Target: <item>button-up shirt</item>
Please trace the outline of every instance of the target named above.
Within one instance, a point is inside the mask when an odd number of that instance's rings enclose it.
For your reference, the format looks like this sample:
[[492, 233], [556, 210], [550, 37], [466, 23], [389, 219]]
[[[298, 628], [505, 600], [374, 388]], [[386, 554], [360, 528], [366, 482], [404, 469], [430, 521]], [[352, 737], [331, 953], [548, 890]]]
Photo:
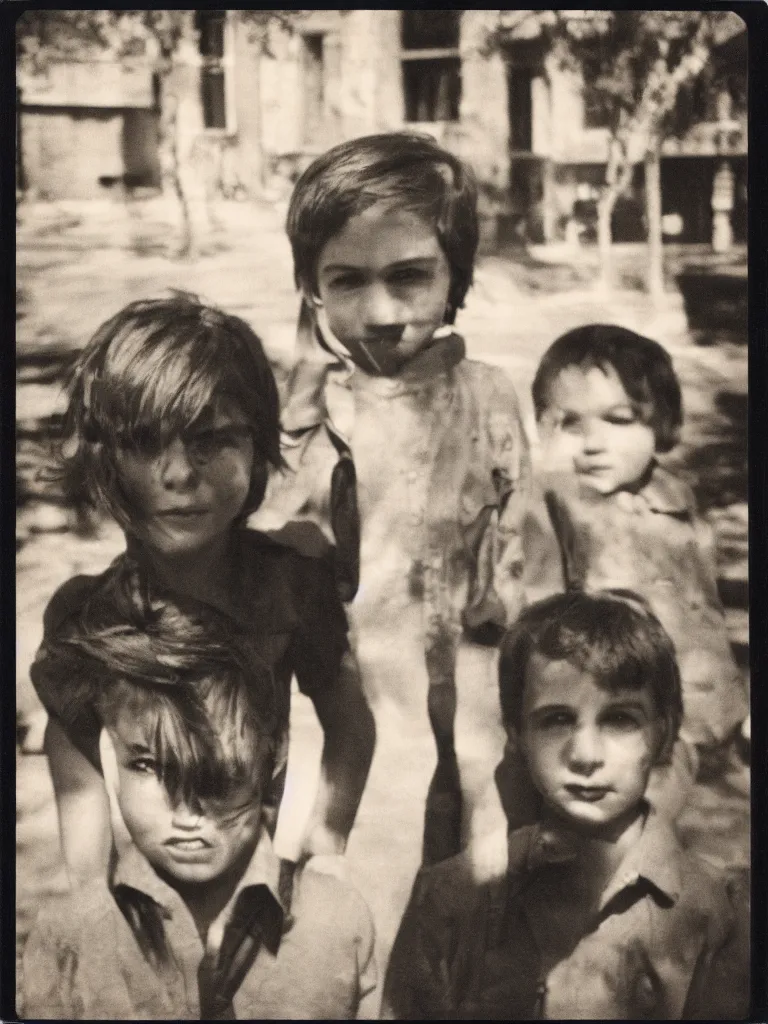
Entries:
[[737, 1019], [749, 1013], [749, 939], [745, 890], [733, 880], [727, 884], [680, 847], [668, 824], [650, 810], [641, 836], [603, 890], [596, 913], [580, 936], [565, 938], [555, 922], [563, 919], [561, 872], [574, 855], [567, 838], [536, 825], [481, 842], [455, 858], [420, 872], [395, 945], [384, 990], [385, 1019]]
[[[503, 825], [504, 815], [491, 777], [504, 749], [504, 732], [499, 724], [495, 648], [466, 641], [462, 629], [495, 632], [516, 620], [523, 598], [521, 524], [530, 485], [529, 453], [514, 386], [501, 369], [465, 358], [464, 339], [449, 331], [407, 363], [395, 378], [377, 377], [325, 355], [317, 344], [297, 366], [282, 420], [286, 435], [283, 453], [289, 470], [272, 476], [264, 503], [250, 522], [259, 529], [273, 529], [292, 519], [315, 522], [333, 543], [329, 508], [332, 473], [339, 457], [335, 440], [345, 439], [355, 465], [361, 534], [359, 589], [346, 609], [350, 622], [350, 639], [377, 725], [377, 747], [358, 817], [371, 847], [387, 849], [396, 832], [398, 856], [384, 866], [359, 854], [353, 837], [348, 851], [376, 917], [380, 963], [385, 961], [421, 858], [426, 824], [431, 852], [439, 845], [445, 857], [460, 850], [460, 821], [475, 835]], [[394, 822], [381, 812], [380, 793], [393, 789], [405, 794]], [[436, 733], [446, 772], [434, 777]]]
[[[132, 845], [122, 853], [110, 883], [95, 882], [42, 912], [30, 936], [23, 957], [24, 1016], [33, 1018], [74, 1019], [200, 1019], [200, 967], [206, 952], [189, 909], [175, 890], [160, 879], [143, 856]], [[218, 927], [222, 947], [238, 949], [240, 941], [233, 931], [259, 907], [258, 922], [263, 941], [232, 1001], [236, 1019], [355, 1019], [360, 999], [375, 986], [376, 974], [372, 953], [374, 937], [370, 914], [359, 892], [339, 878], [313, 869], [311, 862], [295, 879], [290, 914], [286, 914], [278, 893], [280, 863], [265, 832], [233, 896], [209, 935]]]

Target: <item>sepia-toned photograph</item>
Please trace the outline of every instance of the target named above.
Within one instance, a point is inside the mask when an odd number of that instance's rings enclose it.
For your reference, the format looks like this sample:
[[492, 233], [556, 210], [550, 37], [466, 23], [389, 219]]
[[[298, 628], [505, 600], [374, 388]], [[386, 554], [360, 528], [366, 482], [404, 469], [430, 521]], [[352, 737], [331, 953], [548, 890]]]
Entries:
[[16, 22], [16, 1007], [18, 1020], [449, 1020], [746, 1020], [750, 1005], [750, 691], [748, 541], [748, 24], [725, 5], [699, 10], [53, 10], [27, 6]]

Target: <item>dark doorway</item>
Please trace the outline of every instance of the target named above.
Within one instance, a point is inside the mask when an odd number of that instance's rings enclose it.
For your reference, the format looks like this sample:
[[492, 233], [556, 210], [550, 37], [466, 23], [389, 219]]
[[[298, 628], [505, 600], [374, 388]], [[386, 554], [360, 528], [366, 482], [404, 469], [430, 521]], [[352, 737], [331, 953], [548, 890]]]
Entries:
[[532, 148], [532, 83], [535, 76], [533, 67], [510, 64], [507, 67], [508, 97], [508, 110], [510, 133], [510, 148], [514, 151], [530, 152]]

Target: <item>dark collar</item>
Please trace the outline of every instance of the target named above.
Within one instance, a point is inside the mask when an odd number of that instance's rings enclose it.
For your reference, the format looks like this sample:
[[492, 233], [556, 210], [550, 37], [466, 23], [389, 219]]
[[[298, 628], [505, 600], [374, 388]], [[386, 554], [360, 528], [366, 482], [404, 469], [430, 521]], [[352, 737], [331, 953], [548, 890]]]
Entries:
[[[666, 900], [675, 903], [682, 889], [679, 862], [681, 850], [672, 828], [648, 805], [642, 835], [625, 857], [603, 891], [600, 902], [601, 911], [622, 891], [637, 884], [641, 880], [646, 882]], [[510, 833], [508, 841], [508, 871], [511, 882], [522, 881], [525, 875], [548, 864], [564, 863], [575, 858], [576, 853], [573, 841], [567, 832], [539, 824], [525, 826]]]
[[[228, 920], [232, 920], [235, 910], [240, 917], [240, 906], [252, 903], [256, 890], [260, 895], [267, 891], [270, 897], [265, 901], [259, 897], [258, 902], [268, 908], [264, 916], [269, 927], [265, 930], [271, 933], [271, 941], [266, 942], [267, 946], [278, 945], [283, 924], [288, 915], [280, 896], [280, 861], [274, 851], [268, 834], [264, 830], [247, 867], [230, 900]], [[173, 888], [159, 877], [147, 860], [132, 843], [131, 843], [120, 851], [112, 876], [111, 885], [113, 889], [128, 888], [149, 898], [158, 906], [164, 917], [170, 917], [179, 906], [180, 896]]]

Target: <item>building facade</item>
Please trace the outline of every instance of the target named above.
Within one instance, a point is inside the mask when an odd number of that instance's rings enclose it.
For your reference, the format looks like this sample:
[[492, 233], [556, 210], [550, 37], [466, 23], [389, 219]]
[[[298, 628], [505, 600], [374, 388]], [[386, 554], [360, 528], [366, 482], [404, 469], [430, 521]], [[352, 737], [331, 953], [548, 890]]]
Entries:
[[[358, 135], [407, 127], [428, 132], [472, 164], [480, 181], [483, 229], [487, 237], [549, 242], [565, 237], [575, 219], [588, 223], [597, 185], [603, 181], [609, 137], [598, 110], [586, 103], [578, 76], [561, 68], [540, 40], [534, 19], [519, 19], [519, 12], [460, 10], [362, 10], [301, 12], [285, 22], [280, 11], [257, 31], [244, 11], [192, 11], [195, 44], [185, 59], [199, 68], [200, 121], [208, 147], [218, 151], [218, 187], [228, 195], [257, 185], [284, 192], [313, 157], [335, 143]], [[712, 196], [718, 171], [730, 173], [735, 236], [746, 231], [746, 111], [740, 102], [746, 77], [746, 33], [721, 49], [728, 87], [738, 100], [718, 103], [693, 130], [665, 142], [662, 160], [662, 192], [669, 237], [684, 242], [709, 242], [713, 228]], [[152, 108], [146, 91], [140, 96], [129, 92], [131, 106], [57, 108], [74, 142], [78, 129], [99, 138], [111, 134], [113, 163], [135, 177], [138, 169], [151, 179], [153, 136]], [[23, 171], [29, 182], [42, 180], [49, 195], [82, 180], [85, 172], [58, 171], [59, 156], [44, 166], [41, 139], [53, 130], [25, 92], [22, 104]], [[633, 183], [617, 205], [613, 228], [616, 240], [644, 238], [642, 165], [639, 152]], [[492, 31], [499, 45], [487, 45]], [[64, 141], [63, 122], [55, 130]], [[95, 175], [85, 174], [92, 188]]]
[[152, 72], [144, 62], [85, 61], [53, 61], [37, 75], [19, 75], [17, 83], [17, 188], [41, 199], [89, 199], [98, 197], [123, 180], [130, 185], [159, 186], [158, 139], [159, 108]]

